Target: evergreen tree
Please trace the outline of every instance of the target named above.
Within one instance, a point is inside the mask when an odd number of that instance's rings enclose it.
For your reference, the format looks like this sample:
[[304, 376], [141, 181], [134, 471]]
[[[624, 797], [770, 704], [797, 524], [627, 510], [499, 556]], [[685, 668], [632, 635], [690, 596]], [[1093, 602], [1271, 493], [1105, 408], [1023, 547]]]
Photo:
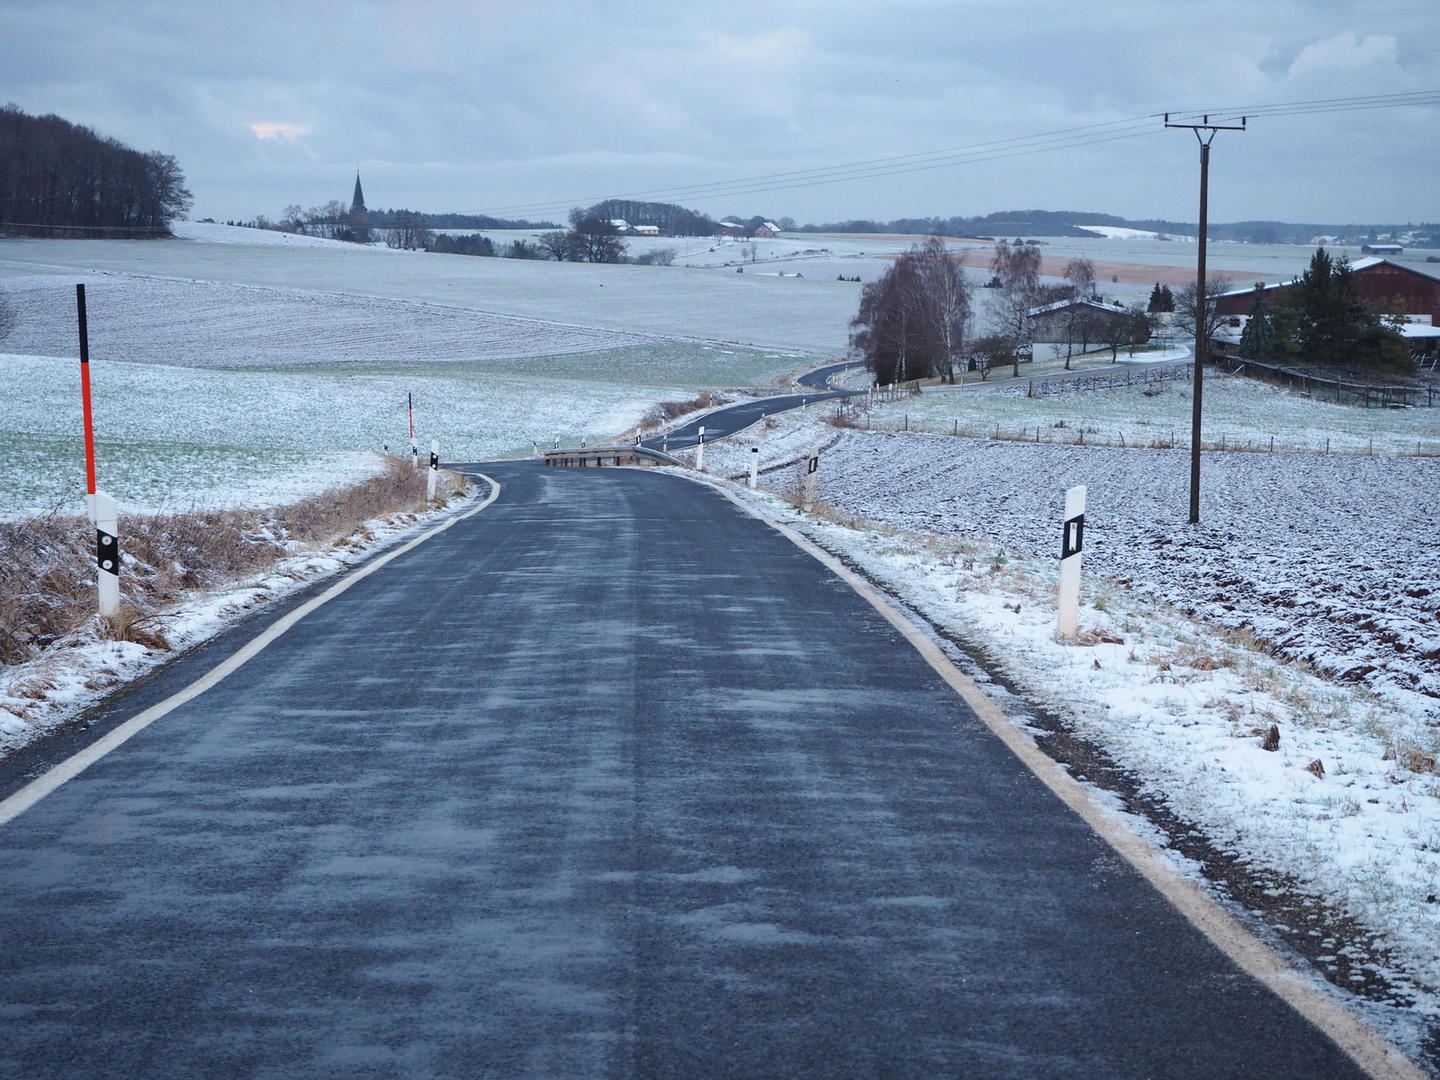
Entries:
[[1370, 309], [1358, 296], [1352, 269], [1345, 255], [1335, 260], [1323, 247], [1316, 250], [1309, 266], [1292, 290], [1295, 345], [1306, 361], [1319, 364], [1369, 366], [1406, 370], [1414, 368], [1405, 340], [1389, 319]]
[[1256, 284], [1248, 315], [1248, 320], [1240, 338], [1239, 351], [1242, 357], [1252, 360], [1265, 360], [1272, 356], [1276, 348], [1276, 336], [1274, 324], [1264, 302], [1263, 286]]
[[1164, 310], [1163, 305], [1164, 301], [1160, 283], [1156, 282], [1148, 300], [1147, 311], [1150, 313], [1156, 313]]

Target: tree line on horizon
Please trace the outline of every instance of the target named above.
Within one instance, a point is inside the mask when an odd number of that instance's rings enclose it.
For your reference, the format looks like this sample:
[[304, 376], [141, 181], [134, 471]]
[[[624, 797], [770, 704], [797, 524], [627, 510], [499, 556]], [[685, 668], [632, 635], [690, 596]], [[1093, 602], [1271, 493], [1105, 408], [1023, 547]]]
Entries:
[[193, 200], [176, 157], [158, 152], [144, 153], [55, 115], [30, 116], [13, 103], [0, 107], [0, 233], [29, 236], [139, 237], [169, 235], [169, 223], [187, 213]]

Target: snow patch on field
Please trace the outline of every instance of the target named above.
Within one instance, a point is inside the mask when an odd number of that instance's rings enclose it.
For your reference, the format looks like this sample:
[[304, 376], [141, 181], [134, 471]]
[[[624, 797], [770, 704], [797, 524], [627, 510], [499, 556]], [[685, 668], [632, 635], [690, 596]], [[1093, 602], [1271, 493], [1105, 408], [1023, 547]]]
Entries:
[[390, 252], [384, 245], [360, 245], [336, 240], [269, 230], [205, 222], [177, 221], [171, 223], [171, 233], [179, 239], [218, 244], [253, 245], [303, 248], [336, 247], [361, 251]]

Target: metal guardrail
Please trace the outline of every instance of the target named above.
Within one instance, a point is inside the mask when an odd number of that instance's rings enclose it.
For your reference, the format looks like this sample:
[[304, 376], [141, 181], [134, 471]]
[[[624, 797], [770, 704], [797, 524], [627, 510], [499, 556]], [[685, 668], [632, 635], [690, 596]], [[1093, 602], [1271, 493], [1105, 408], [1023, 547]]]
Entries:
[[545, 466], [568, 467], [605, 467], [646, 465], [650, 466], [671, 465], [683, 465], [680, 460], [662, 452], [638, 445], [565, 448], [543, 451]]

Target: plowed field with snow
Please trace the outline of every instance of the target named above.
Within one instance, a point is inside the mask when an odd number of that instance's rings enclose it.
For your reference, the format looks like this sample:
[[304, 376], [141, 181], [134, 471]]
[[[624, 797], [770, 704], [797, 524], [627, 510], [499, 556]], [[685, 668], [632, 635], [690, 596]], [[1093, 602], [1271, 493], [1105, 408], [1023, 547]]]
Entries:
[[[103, 275], [87, 284], [91, 352], [97, 358], [192, 367], [267, 367], [357, 362], [486, 361], [595, 352], [659, 342], [660, 338], [437, 305], [351, 295], [125, 275]], [[75, 356], [77, 339], [74, 290], [47, 276], [21, 276], [0, 282], [15, 322], [2, 347], [13, 354]]]
[[1207, 453], [1202, 464], [1202, 524], [1188, 525], [1188, 452], [1024, 443], [930, 436], [847, 432], [823, 460], [824, 498], [837, 508], [903, 529], [959, 534], [998, 542], [1033, 555], [1057, 557], [1064, 490], [1075, 484], [1087, 485], [1085, 570], [1120, 580], [1214, 623], [1251, 630], [1288, 657], [1305, 661], [1332, 678], [1361, 683], [1440, 720], [1440, 458]]

